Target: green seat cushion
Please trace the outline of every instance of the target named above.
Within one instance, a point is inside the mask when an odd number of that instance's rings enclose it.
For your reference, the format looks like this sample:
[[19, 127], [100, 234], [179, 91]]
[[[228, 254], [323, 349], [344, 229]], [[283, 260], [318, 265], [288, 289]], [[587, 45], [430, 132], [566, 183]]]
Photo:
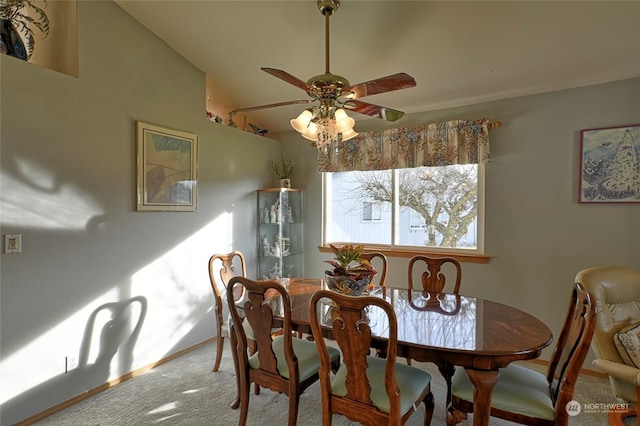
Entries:
[[[245, 332], [246, 338], [249, 340], [255, 340], [255, 338], [253, 330], [249, 323], [246, 319], [243, 319], [243, 328]], [[222, 325], [222, 330], [227, 334], [225, 335], [229, 335], [229, 331], [231, 322], [231, 318], [229, 317], [228, 321], [226, 322]], [[280, 329], [273, 328], [272, 332], [278, 331]]]
[[[521, 414], [535, 418], [553, 420], [555, 416], [555, 408], [551, 398], [549, 384], [544, 374], [528, 369], [516, 364], [511, 364], [500, 370], [500, 375], [492, 393], [491, 406], [500, 409]], [[463, 367], [456, 367], [456, 371], [452, 378], [451, 392], [453, 396], [473, 402], [473, 387]]]
[[[430, 384], [431, 378], [430, 374], [420, 369], [403, 364], [396, 363], [395, 368], [396, 379], [400, 393], [400, 408], [401, 416], [408, 412], [413, 406], [419, 397]], [[371, 387], [371, 391], [370, 398], [374, 406], [383, 412], [390, 413], [390, 405], [384, 382], [385, 374], [386, 359], [379, 358], [368, 356], [367, 361], [368, 366], [366, 374]], [[345, 382], [347, 373], [346, 365], [342, 364], [335, 376], [332, 382], [332, 393], [339, 396], [346, 396], [347, 390]]]
[[[303, 381], [317, 373], [320, 367], [320, 360], [315, 343], [297, 338], [292, 338], [293, 349], [298, 361], [299, 381]], [[284, 354], [284, 337], [281, 335], [275, 337], [272, 343], [272, 347], [277, 359], [277, 369], [281, 376], [287, 379], [290, 377], [287, 363]], [[329, 355], [330, 361], [333, 362], [339, 359], [340, 353], [338, 349], [331, 347], [327, 347]], [[250, 367], [255, 369], [259, 368], [259, 361], [257, 353], [249, 358]]]

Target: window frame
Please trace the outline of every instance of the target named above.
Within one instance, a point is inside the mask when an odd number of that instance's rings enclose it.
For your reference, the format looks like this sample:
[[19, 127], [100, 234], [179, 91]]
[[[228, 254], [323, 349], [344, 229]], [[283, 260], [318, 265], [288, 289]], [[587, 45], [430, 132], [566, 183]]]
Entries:
[[[394, 201], [392, 205], [392, 244], [374, 244], [364, 243], [365, 249], [379, 251], [391, 257], [411, 257], [418, 254], [453, 257], [462, 262], [479, 263], [488, 263], [490, 259], [485, 253], [485, 204], [486, 200], [485, 187], [485, 180], [486, 168], [484, 164], [477, 164], [477, 183], [478, 187], [477, 196], [477, 249], [459, 248], [448, 248], [400, 245], [396, 244], [400, 230], [399, 217], [400, 206]], [[330, 252], [329, 244], [337, 245], [350, 243], [355, 244], [362, 243], [355, 241], [348, 242], [334, 241], [328, 241], [328, 217], [331, 217], [331, 204], [328, 202], [332, 187], [328, 172], [322, 172], [322, 219], [321, 244], [318, 249], [322, 252]], [[392, 183], [394, 194], [398, 194], [398, 170], [392, 170]]]

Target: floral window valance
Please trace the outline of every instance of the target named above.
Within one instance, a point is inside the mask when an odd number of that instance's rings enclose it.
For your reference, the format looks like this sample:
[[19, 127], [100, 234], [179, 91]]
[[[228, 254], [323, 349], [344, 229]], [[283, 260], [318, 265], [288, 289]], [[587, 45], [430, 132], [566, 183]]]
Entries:
[[318, 150], [318, 172], [336, 172], [360, 170], [379, 170], [409, 168], [424, 166], [442, 166], [456, 164], [473, 164], [489, 162], [489, 139], [488, 135], [489, 123], [488, 119], [473, 120], [459, 120], [423, 125], [412, 128], [396, 128], [359, 134], [349, 141], [339, 143], [337, 151], [335, 145], [330, 146], [326, 151]]

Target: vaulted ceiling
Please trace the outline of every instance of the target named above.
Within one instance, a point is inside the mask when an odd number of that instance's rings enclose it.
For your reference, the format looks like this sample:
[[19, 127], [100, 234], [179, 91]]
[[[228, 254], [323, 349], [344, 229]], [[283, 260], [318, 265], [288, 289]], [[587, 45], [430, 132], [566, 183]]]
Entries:
[[[330, 71], [346, 78], [353, 84], [400, 72], [408, 73], [416, 79], [417, 87], [366, 97], [361, 100], [411, 113], [625, 79], [640, 76], [640, 1], [378, 1], [342, 0], [340, 8], [330, 19]], [[315, 0], [269, 1], [159, 0], [116, 0], [117, 4], [207, 75], [210, 98], [207, 107], [227, 120], [227, 113], [233, 109], [308, 98], [304, 91], [270, 75], [259, 68], [266, 67], [281, 69], [304, 81], [325, 71], [324, 18], [317, 9]], [[257, 111], [251, 114], [251, 120], [274, 133], [291, 130], [288, 122], [306, 107], [293, 105]], [[371, 117], [352, 113], [357, 123]]]

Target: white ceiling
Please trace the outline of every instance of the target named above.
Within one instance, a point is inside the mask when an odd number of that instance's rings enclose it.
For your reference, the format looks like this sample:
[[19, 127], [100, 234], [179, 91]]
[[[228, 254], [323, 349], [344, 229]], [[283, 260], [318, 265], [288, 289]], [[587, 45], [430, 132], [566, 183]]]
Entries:
[[[360, 100], [412, 113], [624, 79], [640, 76], [640, 1], [439, 1], [377, 1], [343, 0], [340, 8], [330, 19], [330, 71], [345, 77], [353, 84], [404, 71], [416, 79], [417, 87], [366, 97]], [[282, 69], [304, 81], [325, 71], [324, 18], [317, 9], [315, 0], [262, 1], [114, 0], [126, 11], [207, 75], [210, 96], [208, 107], [226, 120], [229, 110], [298, 99], [309, 99], [305, 92], [262, 71], [261, 66]], [[289, 122], [306, 106], [294, 105], [257, 111], [250, 115], [252, 121], [268, 128], [271, 133], [290, 130]], [[352, 113], [357, 123], [370, 117]]]

